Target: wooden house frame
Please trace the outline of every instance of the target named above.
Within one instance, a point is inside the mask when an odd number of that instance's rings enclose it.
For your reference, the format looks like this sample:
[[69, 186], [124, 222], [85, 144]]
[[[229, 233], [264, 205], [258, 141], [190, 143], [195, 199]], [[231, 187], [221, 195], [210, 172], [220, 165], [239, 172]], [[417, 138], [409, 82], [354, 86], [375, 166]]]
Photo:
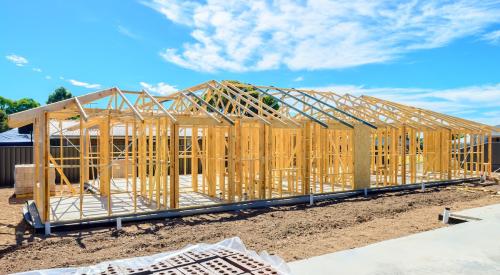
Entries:
[[[209, 81], [166, 96], [154, 96], [146, 91], [128, 91], [112, 88], [72, 98], [9, 116], [9, 127], [17, 127], [34, 123], [34, 141], [35, 176], [33, 186], [33, 199], [43, 222], [81, 221], [103, 216], [110, 217], [127, 214], [142, 213], [244, 201], [291, 197], [296, 195], [325, 193], [366, 188], [476, 177], [491, 172], [491, 165], [485, 161], [484, 147], [494, 128], [484, 124], [368, 96], [340, 95], [335, 93], [245, 84], [229, 81]], [[50, 134], [57, 133], [63, 140], [65, 131], [77, 131], [80, 137], [78, 144], [70, 144], [79, 151], [79, 157], [51, 156]], [[49, 193], [48, 172], [49, 166], [54, 166], [62, 179], [57, 194]], [[64, 175], [64, 167], [77, 162], [80, 171], [79, 182], [70, 182]], [[117, 129], [121, 131], [125, 146], [117, 148], [112, 140]], [[64, 128], [61, 120], [74, 120], [73, 126]], [[98, 136], [94, 144], [89, 140], [91, 130]]]

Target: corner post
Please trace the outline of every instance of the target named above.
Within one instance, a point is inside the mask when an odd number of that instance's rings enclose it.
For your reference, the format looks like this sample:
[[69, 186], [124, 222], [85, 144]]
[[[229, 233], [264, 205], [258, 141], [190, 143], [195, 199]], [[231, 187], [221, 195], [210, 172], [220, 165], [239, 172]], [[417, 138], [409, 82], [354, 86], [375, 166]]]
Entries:
[[37, 122], [38, 134], [39, 139], [35, 141], [38, 147], [38, 155], [36, 156], [38, 161], [38, 181], [40, 193], [40, 205], [36, 205], [41, 211], [41, 220], [45, 223], [50, 222], [50, 197], [49, 174], [49, 158], [50, 142], [49, 121], [47, 112], [44, 112], [38, 115]]

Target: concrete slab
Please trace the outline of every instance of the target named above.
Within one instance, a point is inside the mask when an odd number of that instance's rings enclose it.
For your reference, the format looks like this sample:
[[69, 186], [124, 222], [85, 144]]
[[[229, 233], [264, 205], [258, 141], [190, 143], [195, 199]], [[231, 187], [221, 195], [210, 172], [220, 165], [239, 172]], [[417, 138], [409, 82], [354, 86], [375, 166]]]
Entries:
[[359, 248], [329, 254], [289, 263], [292, 273], [297, 275], [306, 274], [310, 275], [323, 274], [500, 274], [500, 204], [457, 212], [456, 214], [480, 218], [480, 221], [473, 221], [446, 227], [405, 237], [385, 241]]
[[[52, 196], [50, 199], [50, 218], [52, 222], [75, 220], [80, 219], [80, 197], [78, 196]], [[126, 214], [134, 212], [134, 198], [131, 192], [132, 188], [130, 181], [128, 182], [124, 179], [114, 179], [112, 183], [111, 210], [112, 214]], [[179, 197], [180, 207], [186, 207], [210, 205], [221, 203], [220, 199], [211, 197], [199, 192], [193, 192], [191, 186], [191, 176], [180, 175], [180, 199]], [[83, 197], [83, 218], [91, 218], [104, 217], [108, 215], [108, 197], [87, 193]], [[138, 195], [137, 200], [137, 213], [142, 213], [157, 210], [157, 206], [155, 201], [149, 201]], [[136, 184], [140, 185], [140, 180], [138, 179]], [[199, 179], [201, 182], [201, 175]]]
[[496, 204], [492, 205], [478, 208], [474, 208], [461, 211], [457, 212], [453, 212], [453, 213], [465, 216], [477, 218], [484, 220], [500, 220], [500, 204]]
[[[202, 180], [203, 174], [198, 174], [199, 192], [194, 192], [192, 188], [192, 175], [179, 175], [179, 203], [180, 207], [193, 207], [214, 205], [223, 203], [224, 201], [217, 197], [209, 197], [203, 190]], [[134, 198], [132, 192], [132, 179], [127, 180], [123, 178], [114, 178], [111, 183], [111, 213], [116, 215], [123, 214], [129, 214], [134, 212]], [[73, 195], [61, 195], [51, 196], [50, 201], [50, 218], [52, 222], [68, 221], [80, 219], [80, 198], [78, 194]], [[83, 196], [83, 205], [82, 218], [95, 218], [108, 216], [108, 197], [97, 194], [85, 193]], [[138, 194], [136, 204], [136, 213], [143, 213], [158, 210], [157, 205], [155, 201], [150, 201]], [[340, 184], [324, 184], [323, 188], [323, 192], [329, 192], [343, 190], [351, 190], [350, 186], [343, 186]], [[169, 209], [168, 196], [166, 204], [163, 200], [161, 195], [161, 209]], [[301, 193], [290, 192], [290, 193], [284, 191], [282, 196], [287, 196], [300, 195]], [[95, 190], [99, 190], [99, 181], [90, 181]], [[286, 191], [288, 187], [287, 181], [283, 181], [283, 187]], [[320, 184], [316, 183], [315, 190], [320, 190]], [[274, 192], [272, 197], [280, 197], [278, 193]], [[137, 186], [140, 186], [140, 179], [136, 178]], [[219, 186], [217, 186], [216, 195], [220, 192]], [[79, 186], [74, 186], [75, 190], [79, 190]], [[157, 195], [153, 190], [153, 198]], [[237, 196], [236, 201], [241, 200]]]

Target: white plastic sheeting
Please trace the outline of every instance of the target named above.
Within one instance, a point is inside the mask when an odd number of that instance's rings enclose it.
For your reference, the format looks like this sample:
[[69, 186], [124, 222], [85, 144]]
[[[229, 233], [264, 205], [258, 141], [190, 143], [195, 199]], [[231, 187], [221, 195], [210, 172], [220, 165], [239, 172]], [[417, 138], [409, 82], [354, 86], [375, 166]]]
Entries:
[[58, 268], [54, 269], [36, 270], [15, 274], [30, 275], [41, 275], [90, 274], [101, 274], [106, 271], [109, 275], [109, 267], [112, 266], [118, 271], [117, 274], [124, 274], [128, 270], [147, 269], [151, 266], [188, 252], [201, 252], [228, 249], [245, 255], [268, 265], [279, 274], [291, 274], [290, 270], [285, 262], [278, 256], [269, 254], [265, 251], [258, 253], [251, 250], [247, 250], [241, 239], [237, 237], [233, 237], [214, 244], [203, 244], [189, 245], [181, 250], [156, 254], [155, 255], [117, 260], [103, 262], [96, 265], [85, 267]]

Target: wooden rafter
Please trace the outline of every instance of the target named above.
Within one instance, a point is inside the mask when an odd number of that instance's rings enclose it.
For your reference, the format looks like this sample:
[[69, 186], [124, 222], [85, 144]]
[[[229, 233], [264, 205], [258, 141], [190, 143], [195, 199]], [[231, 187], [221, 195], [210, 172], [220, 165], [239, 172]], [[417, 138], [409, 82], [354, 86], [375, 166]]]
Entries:
[[[491, 133], [495, 128], [468, 120], [369, 96], [340, 95], [333, 91], [325, 92], [211, 80], [176, 92], [167, 96], [155, 96], [146, 91], [129, 91], [112, 88], [62, 101], [9, 116], [9, 126], [22, 126], [34, 122], [34, 149], [36, 173], [34, 181], [34, 196], [43, 221], [52, 221], [49, 169], [54, 168], [60, 176], [58, 183], [71, 192], [63, 192], [59, 196], [80, 199], [74, 204], [79, 210], [81, 219], [85, 218], [86, 198], [100, 198], [103, 215], [114, 216], [120, 214], [115, 207], [117, 194], [127, 193], [130, 203], [130, 212], [157, 211], [184, 207], [191, 202], [184, 198], [200, 195], [214, 203], [236, 202], [246, 200], [267, 199], [317, 193], [443, 180], [476, 177], [491, 172]], [[78, 188], [74, 188], [66, 169], [79, 168]], [[67, 154], [68, 149], [76, 150], [76, 155]], [[58, 142], [50, 143], [55, 136], [59, 137]], [[92, 195], [87, 189], [88, 185], [93, 187]]]

